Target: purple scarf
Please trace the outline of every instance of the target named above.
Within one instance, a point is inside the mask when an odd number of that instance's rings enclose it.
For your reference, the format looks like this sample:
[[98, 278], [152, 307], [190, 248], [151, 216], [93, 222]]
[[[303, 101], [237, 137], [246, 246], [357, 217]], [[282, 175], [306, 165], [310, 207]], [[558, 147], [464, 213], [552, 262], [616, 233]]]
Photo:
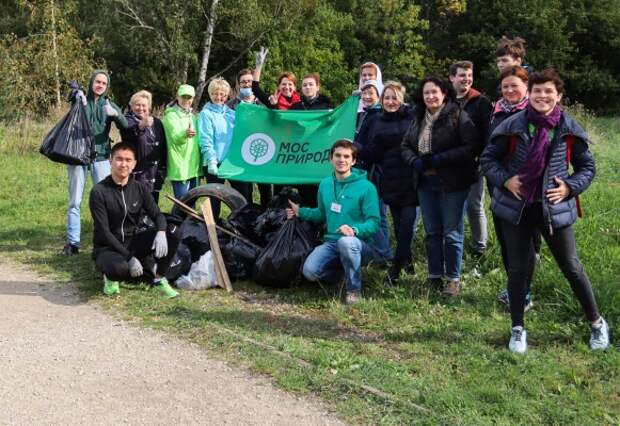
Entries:
[[532, 123], [536, 129], [528, 150], [525, 162], [520, 169], [518, 173], [522, 184], [521, 189], [521, 193], [528, 204], [533, 203], [536, 199], [537, 194], [542, 196], [542, 177], [548, 161], [548, 152], [550, 143], [549, 136], [549, 130], [555, 128], [561, 120], [562, 114], [561, 108], [557, 105], [549, 115], [543, 115], [538, 112], [529, 104], [526, 109], [528, 123]]

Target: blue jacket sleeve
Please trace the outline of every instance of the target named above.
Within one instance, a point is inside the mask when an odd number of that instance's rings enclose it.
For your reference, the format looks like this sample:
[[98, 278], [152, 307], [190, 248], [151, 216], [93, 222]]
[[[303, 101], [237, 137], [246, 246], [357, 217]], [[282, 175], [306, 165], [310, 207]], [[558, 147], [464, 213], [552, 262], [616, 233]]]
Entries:
[[587, 143], [584, 142], [580, 139], [576, 138], [572, 148], [571, 161], [574, 172], [565, 181], [570, 188], [571, 196], [576, 196], [585, 191], [589, 186], [593, 180], [596, 172], [595, 162], [591, 152], [589, 151]]
[[198, 121], [198, 134], [203, 162], [203, 165], [208, 165], [208, 163], [213, 161], [217, 162], [217, 155], [214, 146], [214, 133], [215, 131], [212, 119], [206, 111], [202, 111], [199, 116]]
[[480, 158], [481, 170], [491, 184], [496, 187], [503, 187], [504, 183], [512, 177], [502, 165], [502, 160], [506, 155], [508, 147], [508, 136], [504, 135], [500, 135], [492, 138], [485, 148]]

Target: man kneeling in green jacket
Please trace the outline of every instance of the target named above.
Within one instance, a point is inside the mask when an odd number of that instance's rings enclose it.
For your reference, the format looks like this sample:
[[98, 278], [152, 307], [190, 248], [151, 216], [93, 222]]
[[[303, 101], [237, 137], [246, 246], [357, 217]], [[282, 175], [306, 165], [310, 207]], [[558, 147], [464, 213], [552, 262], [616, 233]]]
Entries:
[[318, 192], [318, 208], [303, 208], [289, 200], [290, 208], [286, 210], [289, 219], [295, 216], [310, 222], [327, 224], [324, 242], [313, 250], [304, 263], [303, 276], [310, 281], [319, 281], [329, 283], [337, 283], [344, 275], [346, 283], [346, 304], [352, 304], [359, 301], [362, 287], [360, 268], [377, 256], [371, 245], [373, 235], [378, 230], [380, 221], [378, 197], [375, 186], [367, 180], [366, 171], [351, 168], [356, 163], [357, 149], [350, 140], [339, 140], [331, 148], [330, 159], [335, 173], [321, 181]]

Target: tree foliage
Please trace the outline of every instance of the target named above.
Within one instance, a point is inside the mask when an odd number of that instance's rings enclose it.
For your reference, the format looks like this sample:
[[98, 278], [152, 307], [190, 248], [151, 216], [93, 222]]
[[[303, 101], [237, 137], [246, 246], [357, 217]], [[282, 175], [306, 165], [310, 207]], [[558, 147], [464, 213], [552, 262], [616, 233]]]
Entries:
[[[92, 65], [92, 54], [73, 28], [68, 24], [62, 11], [64, 5], [47, 0], [22, 2], [16, 5], [15, 11], [26, 18], [18, 28], [22, 34], [4, 34], [0, 40], [0, 61], [2, 71], [0, 78], [0, 119], [10, 119], [29, 114], [46, 114], [56, 103], [56, 88], [58, 83], [65, 87], [68, 81], [75, 78], [82, 79], [88, 76]], [[55, 25], [52, 29], [51, 16], [55, 17]], [[56, 49], [53, 48], [52, 40], [55, 35]], [[50, 8], [54, 8], [53, 16]]]
[[549, 67], [555, 67], [566, 79], [568, 97], [592, 108], [609, 111], [616, 110], [620, 107], [620, 84], [614, 76], [620, 75], [620, 58], [608, 52], [618, 51], [620, 39], [620, 0], [577, 0], [569, 2], [561, 0], [542, 1], [538, 0], [507, 0], [500, 2], [489, 0], [481, 0], [468, 3], [464, 13], [433, 15], [427, 40], [434, 50], [449, 62], [454, 60], [465, 59], [473, 60], [476, 65], [477, 84], [493, 94], [497, 83], [497, 70], [494, 65], [494, 53], [497, 41], [503, 35], [510, 37], [520, 36], [527, 41], [526, 63], [538, 70]]
[[[493, 58], [497, 40], [503, 35], [524, 37], [527, 42], [526, 62], [536, 70], [553, 65], [566, 79], [569, 98], [600, 110], [617, 111], [620, 106], [620, 55], [610, 54], [620, 49], [620, 0], [548, 0], [506, 0], [502, 2], [487, 0], [377, 0], [372, 2], [357, 0], [222, 0], [213, 5], [213, 0], [155, 0], [148, 2], [136, 0], [101, 0], [96, 7], [88, 0], [6, 0], [0, 18], [0, 63], [4, 72], [0, 76], [0, 118], [9, 118], [24, 113], [43, 113], [54, 104], [55, 63], [59, 62], [59, 81], [78, 79], [84, 84], [93, 66], [105, 64], [111, 72], [113, 97], [123, 105], [136, 90], [147, 89], [153, 92], [155, 104], [160, 105], [171, 99], [178, 84], [182, 82], [197, 85], [202, 74], [207, 80], [221, 74], [233, 84], [238, 69], [254, 65], [253, 54], [262, 44], [270, 49], [264, 73], [265, 88], [274, 88], [277, 75], [284, 70], [291, 70], [299, 77], [309, 72], [321, 73], [323, 92], [339, 103], [356, 87], [359, 63], [375, 61], [383, 70], [384, 78], [398, 79], [411, 89], [425, 73], [447, 74], [447, 65], [454, 60], [469, 59], [475, 62], [476, 86], [493, 94], [497, 85], [497, 73]], [[50, 6], [56, 11], [55, 31], [51, 30]], [[57, 48], [55, 54], [50, 47], [52, 31], [56, 34]], [[205, 44], [207, 28], [213, 28], [211, 44]]]

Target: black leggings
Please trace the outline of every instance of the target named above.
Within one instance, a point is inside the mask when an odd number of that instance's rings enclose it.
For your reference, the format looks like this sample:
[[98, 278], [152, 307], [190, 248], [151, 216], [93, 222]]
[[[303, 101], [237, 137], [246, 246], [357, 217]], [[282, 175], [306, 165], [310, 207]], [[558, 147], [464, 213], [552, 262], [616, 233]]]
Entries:
[[[140, 261], [144, 271], [142, 277], [132, 278], [129, 272], [128, 260], [124, 256], [117, 252], [107, 248], [99, 249], [96, 253], [95, 261], [97, 268], [109, 279], [115, 281], [145, 281], [152, 282], [156, 275], [163, 277], [166, 273], [173, 258], [176, 252], [182, 236], [180, 227], [174, 224], [168, 224], [166, 234], [168, 245], [168, 252], [166, 256], [160, 259], [155, 259], [152, 248], [153, 243], [157, 230], [153, 229], [148, 230], [135, 235], [128, 241], [126, 246], [130, 253]], [[155, 275], [155, 264], [157, 266]]]
[[[493, 213], [492, 216], [495, 233], [500, 247], [500, 251], [504, 267], [507, 274], [508, 274], [508, 255], [507, 255], [505, 239], [502, 224], [503, 220]], [[536, 228], [533, 234], [532, 243], [535, 253], [540, 253], [542, 240], [540, 230]], [[532, 277], [534, 270], [532, 268], [532, 275], [530, 275], [527, 281], [526, 294], [530, 292]], [[489, 194], [493, 196], [493, 187], [487, 181]]]
[[541, 203], [536, 203], [525, 208], [518, 226], [502, 219], [502, 228], [506, 246], [507, 257], [509, 258], [508, 268], [508, 289], [512, 321], [513, 326], [523, 326], [524, 306], [529, 277], [532, 275], [535, 262], [535, 253], [532, 240], [536, 231], [540, 231], [563, 274], [569, 282], [574, 293], [581, 305], [589, 322], [599, 319], [598, 310], [591, 284], [577, 255], [575, 238], [572, 226], [554, 229], [551, 235], [543, 217]]

